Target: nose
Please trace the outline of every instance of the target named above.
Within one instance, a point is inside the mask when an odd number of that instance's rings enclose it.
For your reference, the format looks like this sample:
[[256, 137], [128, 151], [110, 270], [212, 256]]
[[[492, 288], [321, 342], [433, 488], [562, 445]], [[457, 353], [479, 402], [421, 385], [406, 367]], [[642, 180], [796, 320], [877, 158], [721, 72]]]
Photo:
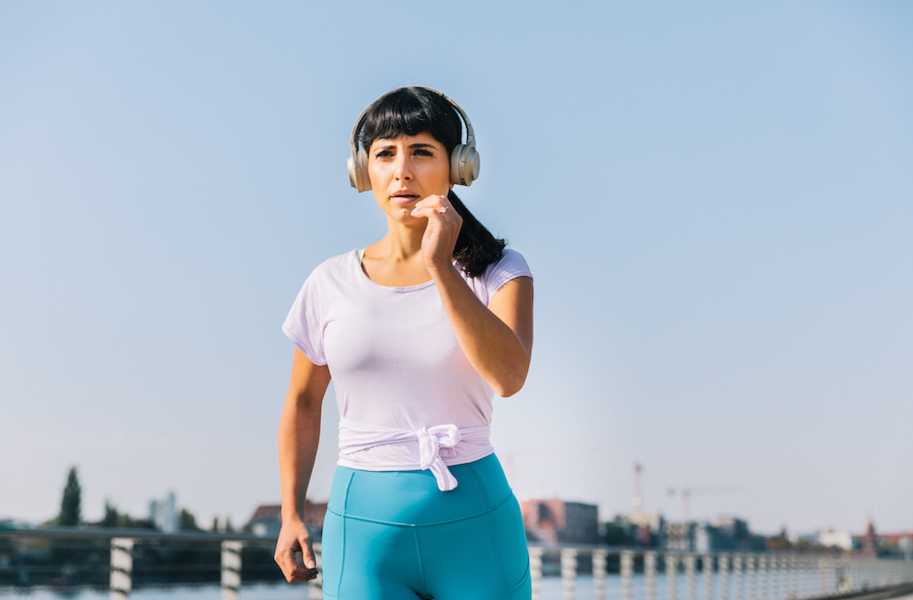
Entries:
[[394, 175], [397, 180], [411, 180], [413, 177], [410, 160], [406, 152], [399, 152], [394, 164]]

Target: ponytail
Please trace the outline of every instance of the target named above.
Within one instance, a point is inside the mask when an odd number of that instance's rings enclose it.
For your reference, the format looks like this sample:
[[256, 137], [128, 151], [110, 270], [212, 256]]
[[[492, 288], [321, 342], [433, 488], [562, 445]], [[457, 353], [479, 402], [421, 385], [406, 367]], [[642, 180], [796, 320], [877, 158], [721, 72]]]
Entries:
[[476, 277], [482, 274], [490, 264], [496, 262], [502, 257], [503, 249], [507, 245], [504, 239], [495, 238], [491, 232], [474, 216], [458, 197], [452, 189], [447, 193], [447, 198], [459, 214], [463, 220], [462, 224], [454, 250], [454, 257], [459, 263], [464, 273], [469, 277]]

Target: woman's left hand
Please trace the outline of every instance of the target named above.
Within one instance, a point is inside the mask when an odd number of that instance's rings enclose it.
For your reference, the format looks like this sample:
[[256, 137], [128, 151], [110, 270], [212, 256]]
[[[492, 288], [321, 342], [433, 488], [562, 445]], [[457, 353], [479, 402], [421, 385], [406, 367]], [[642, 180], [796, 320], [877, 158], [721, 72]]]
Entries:
[[422, 241], [421, 254], [426, 267], [431, 271], [451, 266], [456, 243], [462, 224], [463, 220], [446, 196], [438, 195], [430, 195], [418, 201], [411, 212], [412, 216], [428, 218], [428, 222], [425, 229]]

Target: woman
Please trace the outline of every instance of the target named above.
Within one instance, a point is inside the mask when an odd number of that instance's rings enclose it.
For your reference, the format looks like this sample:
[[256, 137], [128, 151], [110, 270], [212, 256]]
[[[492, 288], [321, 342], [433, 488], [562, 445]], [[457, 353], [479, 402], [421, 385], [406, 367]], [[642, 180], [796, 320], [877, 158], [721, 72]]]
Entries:
[[[488, 437], [493, 395], [507, 397], [522, 389], [529, 368], [533, 334], [533, 277], [522, 255], [495, 238], [467, 209], [452, 190], [454, 183], [472, 184], [479, 166], [471, 123], [461, 109], [440, 93], [423, 87], [403, 87], [383, 95], [364, 111], [352, 131], [349, 182], [361, 192], [370, 189], [387, 222], [387, 235], [368, 246], [331, 257], [318, 264], [305, 280], [282, 327], [294, 344], [291, 380], [278, 435], [283, 519], [275, 557], [288, 582], [314, 579], [318, 570], [301, 512], [318, 445], [322, 400], [332, 375], [339, 409], [339, 452], [322, 533], [323, 597], [347, 600], [393, 600], [423, 598], [441, 600], [530, 599], [531, 593], [528, 552], [521, 511]], [[462, 144], [461, 115], [467, 126], [467, 144]], [[294, 552], [301, 551], [303, 566], [293, 559]]]

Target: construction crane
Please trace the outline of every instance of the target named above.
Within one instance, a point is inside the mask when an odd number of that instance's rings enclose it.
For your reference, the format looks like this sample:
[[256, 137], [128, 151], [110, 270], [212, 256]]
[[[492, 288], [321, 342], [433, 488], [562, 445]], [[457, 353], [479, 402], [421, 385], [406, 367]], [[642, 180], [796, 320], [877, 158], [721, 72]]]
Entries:
[[632, 501], [632, 508], [635, 513], [640, 513], [643, 509], [643, 500], [641, 480], [642, 477], [643, 467], [640, 462], [634, 462], [634, 495]]
[[672, 497], [677, 495], [681, 497], [683, 506], [684, 521], [690, 521], [690, 503], [692, 495], [712, 495], [743, 491], [741, 487], [737, 486], [704, 486], [700, 487], [682, 486], [680, 487], [667, 489], [667, 496]]

